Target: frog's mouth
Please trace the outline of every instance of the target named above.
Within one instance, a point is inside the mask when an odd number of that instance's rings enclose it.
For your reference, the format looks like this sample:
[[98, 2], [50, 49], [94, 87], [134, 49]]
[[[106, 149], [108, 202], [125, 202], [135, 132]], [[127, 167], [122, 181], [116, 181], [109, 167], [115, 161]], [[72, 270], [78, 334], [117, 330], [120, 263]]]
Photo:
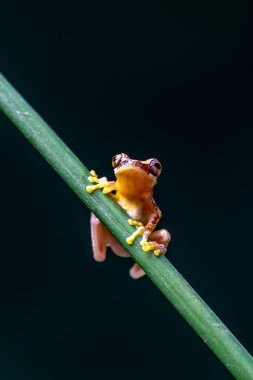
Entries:
[[128, 161], [130, 160], [124, 160], [126, 161], [122, 161], [116, 169], [115, 167], [115, 174], [122, 173], [120, 172], [127, 171], [132, 172], [132, 175], [134, 171], [139, 172], [143, 171], [144, 172], [147, 174], [150, 174], [149, 165], [147, 164], [145, 164], [137, 160], [131, 160], [131, 162]]

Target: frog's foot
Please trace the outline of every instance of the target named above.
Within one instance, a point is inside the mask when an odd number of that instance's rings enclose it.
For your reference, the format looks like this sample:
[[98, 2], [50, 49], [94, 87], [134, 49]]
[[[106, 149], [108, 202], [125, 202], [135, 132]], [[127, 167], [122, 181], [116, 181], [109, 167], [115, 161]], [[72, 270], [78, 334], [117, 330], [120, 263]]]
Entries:
[[152, 251], [154, 251], [154, 253], [156, 256], [160, 256], [160, 254], [164, 254], [166, 253], [166, 249], [165, 245], [157, 243], [156, 241], [146, 241], [146, 239], [142, 239], [142, 240], [140, 243], [142, 247], [145, 252]]
[[154, 251], [155, 256], [159, 256], [161, 254], [165, 254], [166, 252], [166, 246], [163, 244], [159, 243], [155, 241], [147, 241], [149, 235], [146, 233], [148, 232], [145, 228], [141, 222], [138, 222], [131, 219], [129, 219], [128, 222], [131, 225], [136, 226], [136, 231], [130, 236], [126, 239], [127, 243], [132, 245], [134, 241], [137, 237], [141, 235], [143, 236], [141, 241], [140, 244], [145, 252], [152, 251]]
[[127, 243], [131, 245], [132, 245], [135, 239], [139, 236], [143, 234], [145, 230], [145, 228], [141, 222], [134, 221], [133, 219], [128, 219], [128, 223], [133, 226], [136, 226], [137, 228], [135, 232], [130, 236], [126, 239]]
[[108, 181], [106, 177], [99, 178], [94, 170], [91, 170], [90, 172], [91, 176], [88, 177], [89, 181], [92, 183], [96, 183], [96, 185], [94, 185], [86, 186], [86, 191], [91, 194], [92, 193], [96, 190], [99, 189], [103, 189], [103, 194], [106, 194], [114, 190], [115, 190], [115, 182], [113, 181]]

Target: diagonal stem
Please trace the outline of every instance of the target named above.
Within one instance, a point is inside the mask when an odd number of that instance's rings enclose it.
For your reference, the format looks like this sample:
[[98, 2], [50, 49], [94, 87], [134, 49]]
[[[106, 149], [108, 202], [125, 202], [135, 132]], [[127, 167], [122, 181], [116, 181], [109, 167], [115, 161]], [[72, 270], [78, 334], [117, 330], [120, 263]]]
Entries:
[[238, 380], [253, 380], [253, 360], [251, 356], [235, 337], [166, 258], [162, 256], [158, 258], [152, 253], [144, 253], [139, 244], [139, 237], [133, 246], [126, 244], [126, 237], [133, 233], [133, 228], [128, 224], [126, 215], [120, 207], [108, 196], [103, 195], [100, 190], [91, 195], [85, 191], [85, 186], [89, 184], [88, 178], [89, 171], [37, 113], [33, 109], [7, 81], [0, 72], [0, 108], [13, 123], [25, 136], [91, 211], [95, 213], [98, 217], [115, 236], [133, 258], [145, 271], [149, 277], [173, 305], [229, 370]]

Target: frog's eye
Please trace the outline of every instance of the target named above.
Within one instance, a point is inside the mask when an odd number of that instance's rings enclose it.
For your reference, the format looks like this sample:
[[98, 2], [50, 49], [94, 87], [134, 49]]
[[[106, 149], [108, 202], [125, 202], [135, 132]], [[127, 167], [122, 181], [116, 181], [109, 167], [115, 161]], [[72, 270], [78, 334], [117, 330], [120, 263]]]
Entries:
[[120, 163], [121, 162], [124, 155], [125, 154], [119, 154], [115, 155], [112, 159], [112, 164], [113, 168], [116, 168]]
[[149, 164], [150, 173], [155, 176], [159, 176], [161, 172], [162, 168], [162, 167], [161, 163], [157, 160], [156, 159], [152, 159]]

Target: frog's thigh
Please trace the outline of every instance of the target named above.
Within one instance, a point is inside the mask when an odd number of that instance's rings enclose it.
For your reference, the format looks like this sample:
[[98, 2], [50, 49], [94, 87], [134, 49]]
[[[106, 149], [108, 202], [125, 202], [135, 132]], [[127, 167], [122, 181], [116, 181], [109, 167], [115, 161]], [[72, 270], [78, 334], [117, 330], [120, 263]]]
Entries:
[[91, 235], [93, 254], [93, 256], [95, 260], [100, 262], [104, 261], [106, 257], [107, 239], [108, 232], [106, 228], [105, 227], [96, 216], [92, 213], [91, 214], [90, 221]]
[[[113, 252], [119, 256], [124, 257], [128, 257], [130, 256], [127, 252], [114, 237], [111, 233], [108, 232], [108, 236], [109, 236], [108, 240], [108, 244], [111, 248]], [[145, 275], [145, 273], [141, 267], [136, 263], [135, 263], [130, 270], [129, 274], [133, 279], [137, 279]]]
[[[150, 235], [149, 240], [154, 241], [158, 242], [157, 243], [165, 245], [167, 247], [171, 239], [171, 235], [170, 234], [167, 230], [163, 229], [162, 229], [154, 232]], [[137, 279], [145, 275], [145, 273], [141, 267], [140, 267], [136, 262], [130, 270], [130, 276], [135, 279]]]
[[130, 256], [127, 251], [123, 248], [113, 235], [108, 231], [107, 232], [107, 246], [111, 246], [110, 247], [115, 254], [121, 257], [128, 257]]
[[150, 236], [149, 235], [149, 240], [154, 241], [158, 242], [157, 243], [165, 245], [165, 247], [167, 247], [171, 239], [171, 236], [169, 232], [165, 229], [160, 229], [162, 230], [159, 230], [152, 232]]

